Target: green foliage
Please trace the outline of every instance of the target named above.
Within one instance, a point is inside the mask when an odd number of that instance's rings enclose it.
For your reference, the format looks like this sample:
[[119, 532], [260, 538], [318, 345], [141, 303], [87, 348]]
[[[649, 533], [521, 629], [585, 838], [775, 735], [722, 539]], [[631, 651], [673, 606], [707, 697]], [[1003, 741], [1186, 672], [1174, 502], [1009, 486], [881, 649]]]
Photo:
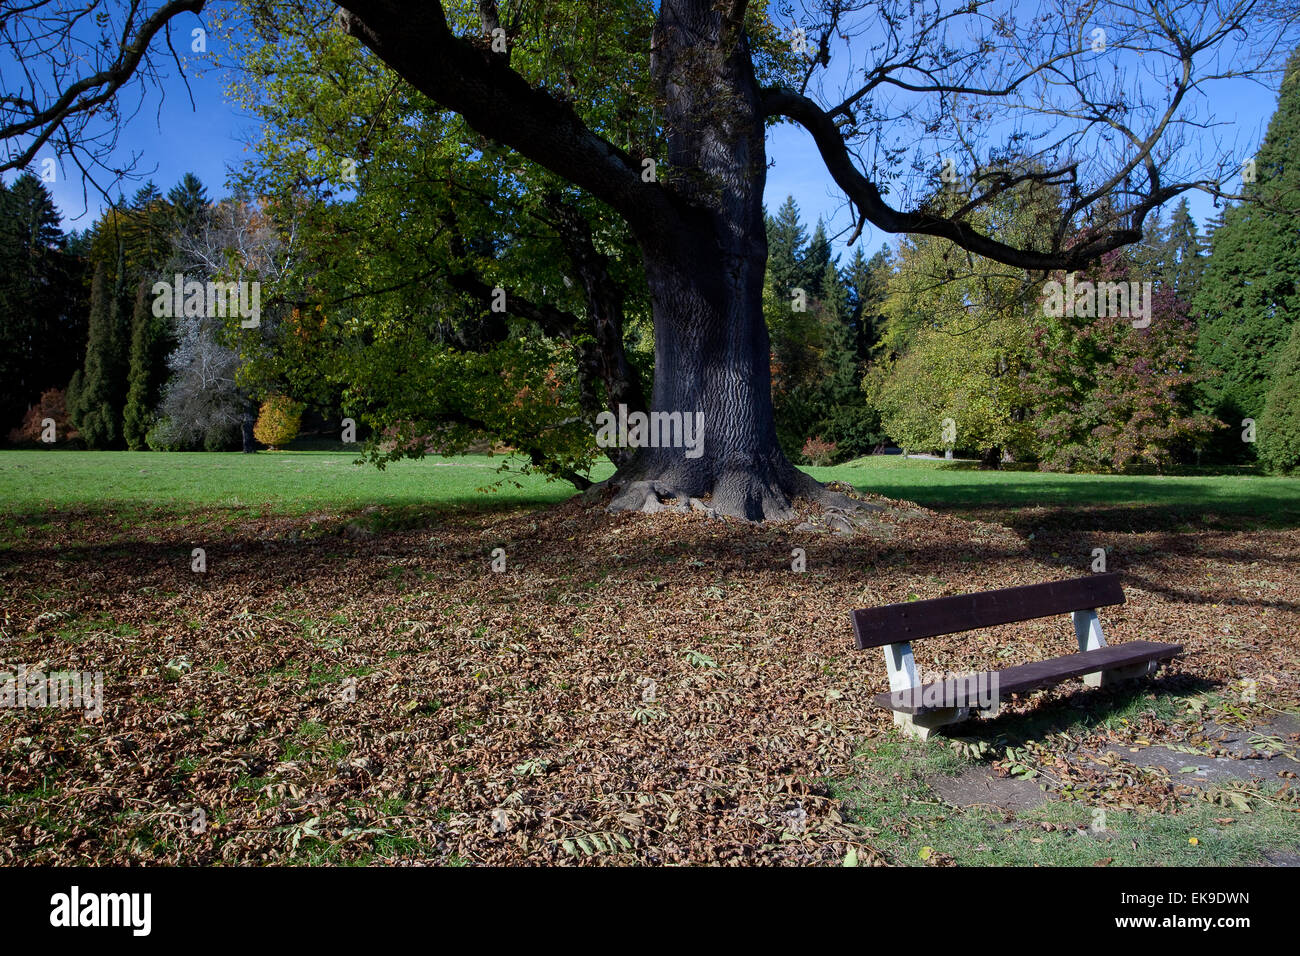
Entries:
[[154, 419], [153, 411], [158, 401], [161, 384], [158, 373], [164, 362], [164, 330], [162, 322], [152, 314], [152, 301], [147, 285], [142, 282], [138, 289], [132, 316], [132, 327], [129, 357], [128, 390], [123, 416], [123, 434], [129, 450], [143, 450], [147, 444], [146, 437]]
[[801, 261], [805, 253], [804, 246], [807, 240], [807, 234], [802, 222], [798, 205], [792, 196], [787, 196], [776, 215], [767, 217], [766, 222], [768, 249], [768, 269], [773, 288], [778, 296], [788, 298], [792, 289], [802, 283]]
[[209, 201], [205, 188], [197, 177], [192, 172], [186, 172], [179, 183], [168, 192], [167, 200], [171, 208], [171, 218], [177, 228], [184, 229], [192, 226], [201, 221], [208, 209]]
[[282, 395], [272, 395], [262, 403], [254, 430], [255, 438], [273, 450], [290, 443], [296, 438], [301, 426], [301, 418], [304, 408], [304, 404]]
[[204, 190], [193, 175], [189, 173], [165, 200], [151, 181], [139, 189], [129, 204], [120, 201], [108, 209], [81, 243], [93, 275], [83, 365], [68, 389], [68, 407], [88, 446], [94, 448], [126, 446], [136, 451], [145, 447], [167, 370], [167, 355], [174, 342], [166, 322], [152, 316], [151, 284], [161, 275], [169, 279], [178, 254], [173, 242], [182, 223], [193, 226], [203, 215]]
[[[512, 152], [486, 142], [463, 122], [400, 81], [339, 31], [318, 31], [313, 9], [282, 9], [253, 32], [231, 36], [250, 72], [234, 92], [267, 123], [257, 162], [245, 171], [248, 191], [268, 198], [268, 209], [281, 224], [293, 223], [301, 254], [278, 287], [298, 306], [264, 336], [265, 354], [248, 354], [244, 382], [254, 391], [283, 389], [357, 419], [363, 430], [386, 439], [366, 448], [375, 464], [422, 455], [431, 447], [455, 451], [489, 439], [525, 451], [533, 466], [555, 476], [582, 473], [596, 457], [593, 418], [608, 402], [596, 370], [593, 308], [561, 224], [572, 213], [589, 236], [622, 309], [629, 359], [641, 362], [636, 340], [649, 344], [649, 304], [642, 262], [624, 225], [584, 194]], [[522, 36], [512, 38], [511, 66], [528, 76], [558, 80], [581, 116], [635, 154], [661, 155], [647, 72], [636, 67], [645, 57], [654, 9], [627, 2], [594, 14], [586, 4], [559, 4], [560, 20], [522, 24]], [[552, 34], [545, 52], [524, 41], [535, 28]], [[348, 182], [342, 171], [355, 160], [356, 182]]]
[[1251, 446], [1235, 440], [1235, 431], [1242, 419], [1262, 416], [1275, 363], [1300, 315], [1300, 232], [1296, 227], [1300, 204], [1300, 51], [1296, 49], [1288, 63], [1276, 110], [1255, 160], [1256, 182], [1243, 185], [1247, 201], [1229, 208], [1211, 238], [1211, 254], [1193, 307], [1200, 317], [1199, 358], [1212, 375], [1202, 386], [1205, 408], [1232, 426], [1223, 448], [1237, 455]]
[[[1020, 460], [1036, 455], [1037, 443], [1023, 386], [1034, 288], [1026, 282], [1023, 274], [959, 249], [947, 240], [915, 236], [899, 244], [887, 282], [878, 358], [865, 380], [868, 400], [879, 413], [883, 429], [900, 446], [914, 451], [965, 450], [997, 462], [1005, 452]], [[1016, 193], [989, 214], [986, 228], [1031, 239], [1043, 210], [1051, 206], [1055, 197]]]
[[99, 263], [93, 277], [85, 366], [75, 394], [75, 404], [70, 410], [74, 422], [87, 446], [93, 449], [112, 447], [119, 437], [120, 414], [125, 390], [124, 333], [119, 300], [110, 289], [104, 265]]
[[1278, 355], [1264, 409], [1258, 423], [1258, 453], [1261, 461], [1271, 472], [1288, 473], [1300, 470], [1300, 321], [1292, 325], [1291, 335], [1284, 349]]
[[146, 433], [145, 440], [147, 448], [151, 451], [157, 451], [174, 452], [186, 450], [184, 444], [178, 439], [176, 430], [172, 422], [167, 417], [158, 417]]
[[[1190, 370], [1195, 331], [1184, 303], [1167, 287], [1152, 295], [1149, 327], [1136, 328], [1132, 316], [1079, 314], [1042, 318], [1033, 335], [1026, 395], [1034, 409], [1044, 469], [1126, 472], [1145, 468], [1166, 469], [1200, 445], [1218, 423], [1194, 409], [1195, 387], [1201, 376]], [[1132, 267], [1122, 251], [1114, 251], [1092, 269], [1078, 275], [1077, 282], [1128, 282]]]
[[0, 425], [5, 431], [43, 391], [63, 387], [80, 363], [86, 334], [86, 308], [82, 263], [59, 228], [59, 217], [47, 188], [36, 176], [25, 172], [7, 186], [0, 181]]
[[822, 222], [816, 224], [812, 241], [805, 246], [805, 233], [795, 201], [788, 197], [775, 218], [768, 217], [769, 261], [763, 302], [771, 347], [772, 390], [778, 440], [788, 456], [798, 461], [809, 438], [825, 439], [839, 460], [867, 453], [882, 440], [877, 413], [868, 406], [859, 386], [869, 353], [879, 277], [872, 269], [888, 266], [883, 259], [866, 260], [858, 250], [850, 286], [832, 255]]

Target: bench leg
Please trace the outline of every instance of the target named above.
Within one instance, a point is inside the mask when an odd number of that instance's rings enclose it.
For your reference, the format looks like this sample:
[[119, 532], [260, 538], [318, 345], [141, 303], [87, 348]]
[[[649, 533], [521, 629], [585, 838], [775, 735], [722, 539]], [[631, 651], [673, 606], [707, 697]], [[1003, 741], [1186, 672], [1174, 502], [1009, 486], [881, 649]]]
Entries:
[[[1080, 652], [1098, 649], [1107, 646], [1096, 609], [1071, 612]], [[1083, 675], [1083, 681], [1086, 686], [1095, 687], [1104, 686], [1103, 672], [1099, 671]]]
[[916, 739], [927, 740], [934, 731], [943, 726], [960, 722], [970, 717], [970, 708], [966, 707], [936, 709], [914, 715], [898, 712], [893, 713], [894, 724], [905, 734]]

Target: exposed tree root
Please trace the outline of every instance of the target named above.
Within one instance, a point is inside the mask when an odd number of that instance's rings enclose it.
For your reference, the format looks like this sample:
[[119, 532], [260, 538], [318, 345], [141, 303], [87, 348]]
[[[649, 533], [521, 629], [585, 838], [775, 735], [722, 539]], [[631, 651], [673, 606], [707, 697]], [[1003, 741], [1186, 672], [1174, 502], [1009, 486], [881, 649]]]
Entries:
[[[609, 512], [698, 512], [711, 517], [731, 517], [753, 522], [781, 522], [795, 520], [813, 508], [840, 515], [839, 523], [852, 528], [847, 515], [864, 511], [879, 511], [881, 507], [852, 496], [852, 487], [838, 483], [822, 484], [784, 461], [761, 473], [752, 470], [724, 472], [710, 483], [696, 475], [651, 478], [626, 476], [624, 468], [607, 480], [587, 490], [585, 498], [594, 504], [603, 502]], [[835, 528], [837, 524], [833, 517], [826, 519], [827, 526]]]

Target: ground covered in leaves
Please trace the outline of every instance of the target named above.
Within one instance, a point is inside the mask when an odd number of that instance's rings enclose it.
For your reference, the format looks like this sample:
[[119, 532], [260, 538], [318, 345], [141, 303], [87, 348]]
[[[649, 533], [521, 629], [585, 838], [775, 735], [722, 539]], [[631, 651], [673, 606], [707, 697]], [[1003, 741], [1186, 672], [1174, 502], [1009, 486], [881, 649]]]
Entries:
[[[1111, 642], [1145, 638], [1185, 644], [1187, 656], [1127, 698], [1072, 682], [1007, 706], [990, 743], [968, 728], [956, 747], [1001, 774], [1034, 773], [1057, 801], [1169, 814], [1207, 795], [1169, 773], [1125, 764], [1125, 746], [1151, 740], [1212, 754], [1212, 721], [1263, 721], [1300, 703], [1300, 531], [1205, 522], [1174, 527], [1135, 508], [1106, 513], [1026, 510], [960, 516], [878, 499], [884, 506], [848, 535], [838, 521], [758, 527], [692, 515], [611, 515], [570, 502], [550, 509], [455, 515], [405, 510], [251, 518], [214, 509], [122, 515], [74, 510], [51, 512], [9, 534], [0, 553], [0, 662], [36, 669], [103, 671], [103, 717], [48, 709], [0, 713], [0, 863], [835, 863], [896, 863], [907, 810], [871, 815], [841, 788], [860, 771], [863, 748], [890, 738], [890, 716], [870, 703], [887, 686], [879, 653], [853, 651], [848, 609], [1087, 574], [1096, 547], [1123, 576], [1129, 603], [1102, 613]], [[992, 669], [1071, 652], [1073, 631], [1066, 617], [925, 641], [916, 648], [922, 670]], [[1296, 762], [1269, 762], [1281, 806]], [[207, 572], [191, 571], [192, 548], [205, 549]], [[1239, 801], [1219, 793], [1225, 813], [1242, 813]], [[804, 549], [806, 572], [792, 571], [794, 549]], [[1033, 741], [1014, 730], [1036, 720]], [[1130, 717], [1103, 719], [1121, 705]]]

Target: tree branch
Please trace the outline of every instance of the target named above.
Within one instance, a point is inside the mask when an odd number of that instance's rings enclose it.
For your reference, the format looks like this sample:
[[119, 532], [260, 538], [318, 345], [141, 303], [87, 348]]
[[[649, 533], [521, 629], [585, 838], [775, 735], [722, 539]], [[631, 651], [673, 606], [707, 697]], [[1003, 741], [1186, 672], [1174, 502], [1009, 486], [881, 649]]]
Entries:
[[[919, 211], [905, 212], [897, 210], [886, 203], [877, 186], [861, 173], [853, 162], [843, 136], [830, 115], [809, 98], [793, 91], [780, 88], [763, 90], [763, 104], [767, 115], [787, 117], [796, 121], [811, 134], [833, 179], [870, 222], [887, 232], [922, 234], [945, 238], [970, 251], [1007, 265], [1034, 270], [1077, 270], [1108, 251], [1141, 240], [1140, 228], [1117, 229], [1093, 234], [1071, 248], [1045, 252], [1019, 249], [977, 231], [967, 224], [952, 218]], [[1138, 223], [1148, 210], [1193, 187], [1184, 185], [1156, 189], [1142, 206], [1144, 210], [1137, 218]]]
[[640, 234], [667, 234], [678, 218], [675, 201], [659, 184], [642, 182], [640, 167], [630, 155], [593, 132], [569, 105], [531, 84], [488, 47], [452, 35], [442, 4], [399, 0], [343, 0], [341, 20], [345, 30], [360, 41], [412, 85], [445, 108], [460, 114], [477, 132], [516, 151], [609, 204]]

